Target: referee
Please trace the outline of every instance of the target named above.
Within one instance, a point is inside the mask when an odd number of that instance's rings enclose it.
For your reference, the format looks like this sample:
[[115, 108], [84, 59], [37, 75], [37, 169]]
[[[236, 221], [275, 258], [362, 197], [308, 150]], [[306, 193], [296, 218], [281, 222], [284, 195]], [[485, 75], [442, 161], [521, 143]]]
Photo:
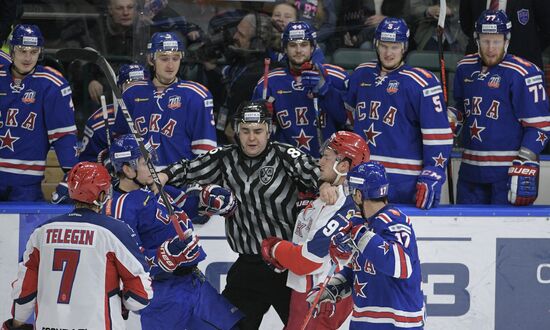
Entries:
[[290, 241], [298, 212], [296, 205], [298, 198], [298, 192], [313, 192], [317, 190], [320, 174], [317, 162], [314, 158], [289, 145], [269, 141], [271, 125], [271, 116], [264, 101], [244, 101], [236, 112], [234, 129], [238, 137], [238, 145], [231, 145], [220, 147], [192, 160], [182, 160], [169, 166], [160, 175], [163, 181], [167, 179], [163, 174], [167, 176], [170, 184], [178, 186], [193, 182], [201, 184], [218, 184], [233, 190], [239, 202], [236, 213], [226, 220], [226, 234], [230, 247], [240, 255], [229, 271], [223, 295], [247, 316], [239, 324], [240, 329], [258, 329], [265, 314], [272, 305], [284, 324], [288, 322], [290, 291], [286, 284], [287, 272], [277, 273], [268, 267], [261, 258], [261, 241], [271, 235]]

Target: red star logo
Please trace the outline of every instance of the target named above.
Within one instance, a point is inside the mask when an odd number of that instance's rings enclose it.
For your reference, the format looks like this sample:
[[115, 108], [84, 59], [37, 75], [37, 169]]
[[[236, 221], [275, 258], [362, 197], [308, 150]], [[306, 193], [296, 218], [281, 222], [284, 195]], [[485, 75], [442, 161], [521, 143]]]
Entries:
[[298, 149], [303, 147], [309, 151], [310, 150], [310, 142], [313, 138], [313, 136], [307, 136], [305, 133], [303, 129], [301, 129], [300, 132], [301, 133], [297, 136], [292, 136], [296, 141]]
[[364, 290], [368, 282], [360, 283], [357, 277], [355, 277], [354, 282], [354, 290], [356, 295], [363, 298], [367, 298], [367, 297], [363, 290]]
[[482, 138], [481, 138], [480, 134], [484, 129], [485, 131], [485, 127], [478, 126], [477, 121], [477, 119], [475, 119], [471, 126], [469, 126], [470, 129], [471, 139], [477, 139], [481, 142], [482, 142]]
[[443, 157], [441, 151], [437, 157], [432, 157], [432, 160], [433, 158], [435, 162], [435, 166], [438, 167], [444, 168], [444, 164], [447, 159]]
[[382, 133], [379, 131], [375, 131], [374, 128], [374, 123], [371, 123], [370, 128], [369, 126], [368, 130], [363, 130], [365, 135], [367, 138], [367, 142], [371, 144], [376, 147], [376, 143], [375, 138]]
[[0, 149], [7, 148], [9, 148], [13, 153], [14, 149], [13, 146], [14, 142], [18, 140], [20, 138], [18, 137], [11, 136], [11, 133], [9, 129], [8, 129], [3, 136], [1, 134], [0, 137]]
[[150, 269], [156, 266], [157, 266], [157, 265], [154, 260], [154, 257], [148, 257], [146, 256], [145, 258], [148, 265]]
[[383, 250], [384, 250], [384, 255], [386, 255], [390, 248], [389, 244], [386, 242], [385, 242], [381, 245], [377, 247], [379, 248]]
[[544, 146], [545, 143], [548, 138], [547, 135], [541, 132], [538, 132], [538, 136], [536, 140], [537, 141], [542, 142], [540, 143]]

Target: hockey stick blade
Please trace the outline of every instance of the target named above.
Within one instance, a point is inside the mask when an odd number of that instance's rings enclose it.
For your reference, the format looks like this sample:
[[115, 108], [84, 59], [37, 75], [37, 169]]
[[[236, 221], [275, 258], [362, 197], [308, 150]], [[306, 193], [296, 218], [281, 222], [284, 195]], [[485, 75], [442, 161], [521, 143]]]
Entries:
[[76, 60], [82, 60], [96, 63], [100, 55], [97, 51], [92, 48], [86, 47], [88, 48], [67, 48], [61, 49], [56, 52], [56, 58], [63, 62], [70, 62]]

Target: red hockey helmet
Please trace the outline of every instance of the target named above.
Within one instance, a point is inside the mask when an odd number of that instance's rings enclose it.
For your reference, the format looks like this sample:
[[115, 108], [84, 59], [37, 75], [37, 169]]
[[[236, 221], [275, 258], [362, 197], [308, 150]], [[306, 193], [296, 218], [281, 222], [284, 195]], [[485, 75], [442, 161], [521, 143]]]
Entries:
[[100, 196], [100, 192], [104, 192], [106, 195], [110, 195], [111, 182], [111, 178], [107, 169], [99, 163], [85, 162], [80, 162], [73, 167], [69, 173], [67, 181], [70, 199], [86, 203], [99, 205], [97, 201]]
[[337, 131], [325, 142], [325, 146], [336, 152], [340, 159], [347, 158], [351, 160], [350, 168], [370, 160], [370, 153], [368, 145], [358, 134], [347, 131]]

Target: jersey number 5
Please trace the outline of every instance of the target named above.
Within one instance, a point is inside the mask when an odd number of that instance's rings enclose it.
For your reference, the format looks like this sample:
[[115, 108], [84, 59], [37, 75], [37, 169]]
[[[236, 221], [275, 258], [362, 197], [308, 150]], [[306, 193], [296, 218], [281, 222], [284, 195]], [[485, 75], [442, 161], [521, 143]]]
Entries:
[[63, 273], [61, 279], [60, 287], [57, 302], [63, 304], [69, 304], [70, 302], [72, 288], [79, 261], [80, 255], [80, 250], [68, 249], [54, 249], [53, 262], [52, 271], [62, 271]]

